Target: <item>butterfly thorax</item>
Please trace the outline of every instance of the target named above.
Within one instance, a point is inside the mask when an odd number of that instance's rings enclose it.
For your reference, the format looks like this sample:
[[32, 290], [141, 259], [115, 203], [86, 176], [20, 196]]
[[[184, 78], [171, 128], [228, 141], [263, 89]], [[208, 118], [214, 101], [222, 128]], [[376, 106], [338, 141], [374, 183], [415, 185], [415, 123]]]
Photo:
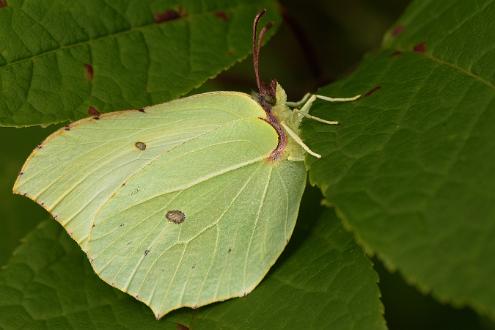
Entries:
[[[293, 161], [303, 161], [305, 153], [301, 146], [294, 141], [287, 133], [285, 129], [281, 125], [282, 123], [289, 127], [292, 131], [299, 135], [300, 131], [299, 127], [302, 119], [298, 114], [290, 109], [287, 105], [287, 97], [286, 93], [279, 83], [276, 84], [275, 105], [271, 106], [270, 114], [276, 120], [283, 131], [286, 141], [283, 152], [281, 152], [280, 159], [287, 159]], [[283, 138], [279, 135], [279, 141]]]

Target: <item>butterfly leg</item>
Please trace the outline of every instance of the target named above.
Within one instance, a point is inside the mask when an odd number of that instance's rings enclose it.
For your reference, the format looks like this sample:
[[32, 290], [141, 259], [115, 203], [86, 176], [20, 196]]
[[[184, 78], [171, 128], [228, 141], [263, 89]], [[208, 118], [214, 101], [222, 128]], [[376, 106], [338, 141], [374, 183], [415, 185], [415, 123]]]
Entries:
[[326, 96], [314, 94], [310, 95], [305, 101], [304, 104], [300, 110], [300, 112], [304, 112], [304, 113], [308, 114], [311, 107], [316, 99], [320, 99], [329, 102], [351, 102], [356, 100], [360, 98], [361, 96], [362, 95], [357, 95], [352, 97], [346, 98], [334, 98]]
[[295, 108], [293, 110], [303, 117], [327, 124], [335, 125], [339, 123], [335, 121], [328, 121], [318, 117], [309, 115], [309, 111], [313, 104], [316, 99], [320, 99], [329, 102], [349, 102], [354, 101], [360, 98], [362, 96], [358, 95], [348, 98], [334, 98], [326, 96], [314, 94], [306, 94], [304, 98], [301, 101], [293, 103], [304, 104], [300, 110]]
[[321, 158], [321, 155], [311, 150], [302, 140], [297, 134], [297, 133], [293, 131], [290, 127], [283, 122], [281, 122], [282, 127], [283, 127], [291, 138], [299, 145], [309, 154], [317, 158]]
[[307, 101], [312, 95], [313, 94], [307, 93], [306, 93], [301, 100], [294, 102], [286, 102], [286, 105], [290, 107], [291, 108], [298, 108], [302, 105], [304, 105]]

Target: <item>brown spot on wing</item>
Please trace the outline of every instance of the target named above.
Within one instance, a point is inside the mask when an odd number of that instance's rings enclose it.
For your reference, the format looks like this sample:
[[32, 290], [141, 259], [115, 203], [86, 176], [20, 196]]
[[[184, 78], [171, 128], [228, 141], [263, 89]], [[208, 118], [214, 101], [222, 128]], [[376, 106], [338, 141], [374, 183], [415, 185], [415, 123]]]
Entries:
[[147, 147], [145, 143], [143, 142], [139, 142], [139, 141], [135, 143], [135, 147], [142, 151], [144, 151], [146, 148]]
[[165, 216], [169, 221], [173, 223], [178, 224], [183, 223], [186, 218], [185, 214], [182, 211], [178, 210], [171, 210], [167, 212]]

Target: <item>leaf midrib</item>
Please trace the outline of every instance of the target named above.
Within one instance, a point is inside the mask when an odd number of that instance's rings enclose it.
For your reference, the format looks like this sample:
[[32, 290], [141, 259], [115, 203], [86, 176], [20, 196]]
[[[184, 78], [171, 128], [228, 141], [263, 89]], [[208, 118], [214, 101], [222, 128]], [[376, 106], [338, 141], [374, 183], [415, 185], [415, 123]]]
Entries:
[[476, 74], [469, 70], [455, 64], [447, 61], [439, 57], [435, 56], [431, 53], [424, 53], [414, 52], [410, 50], [401, 47], [389, 48], [388, 47], [383, 49], [388, 50], [386, 49], [398, 51], [402, 53], [411, 53], [424, 58], [441, 65], [447, 66], [464, 75], [465, 76], [472, 78], [480, 82], [491, 89], [495, 92], [495, 83], [492, 82]]

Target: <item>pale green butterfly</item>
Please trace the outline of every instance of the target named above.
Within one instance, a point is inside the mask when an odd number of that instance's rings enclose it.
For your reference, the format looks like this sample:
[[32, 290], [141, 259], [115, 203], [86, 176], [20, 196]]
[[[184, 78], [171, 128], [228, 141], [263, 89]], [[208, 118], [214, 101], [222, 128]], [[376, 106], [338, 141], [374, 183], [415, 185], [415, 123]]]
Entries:
[[304, 116], [327, 124], [338, 124], [309, 115], [309, 110], [316, 97], [331, 102], [351, 101], [359, 98], [333, 98], [308, 94], [299, 102], [286, 102], [286, 93], [276, 81], [267, 86], [260, 80], [258, 60], [263, 38], [270, 25], [265, 26], [258, 36], [257, 27], [263, 11], [256, 16], [253, 26], [253, 62], [259, 93], [254, 96], [236, 92], [215, 92], [196, 95], [142, 109], [116, 112], [79, 120], [52, 134], [34, 150], [24, 165], [14, 187], [14, 192], [29, 197], [49, 211], [86, 253], [96, 273], [105, 281], [148, 305], [158, 318], [175, 309], [185, 306], [195, 307], [248, 294], [260, 282], [284, 249], [293, 231], [306, 181], [306, 172], [303, 162], [305, 153], [320, 157], [305, 145], [298, 135], [300, 122]]

